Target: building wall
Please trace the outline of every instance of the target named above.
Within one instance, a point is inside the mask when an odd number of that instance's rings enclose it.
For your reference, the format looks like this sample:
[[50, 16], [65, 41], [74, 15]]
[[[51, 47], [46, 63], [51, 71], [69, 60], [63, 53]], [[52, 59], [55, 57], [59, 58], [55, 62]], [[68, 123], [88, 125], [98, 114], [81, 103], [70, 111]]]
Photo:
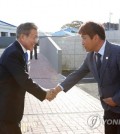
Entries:
[[118, 44], [120, 44], [120, 18], [119, 20], [119, 24], [118, 28], [119, 26], [118, 30], [112, 30], [104, 32], [106, 33], [106, 39], [111, 42]]
[[59, 73], [61, 73], [62, 67], [62, 52], [60, 48], [58, 46], [51, 38], [44, 35], [44, 37], [40, 37], [40, 42], [39, 40], [40, 46], [40, 53], [42, 53], [48, 60], [54, 69]]
[[[7, 37], [15, 36], [16, 34], [16, 27], [8, 25], [1, 23], [0, 24], [0, 37], [4, 36]], [[12, 33], [12, 34], [11, 35], [11, 33]]]
[[106, 37], [108, 41], [115, 43], [120, 44], [120, 30], [114, 30], [112, 31], [106, 31]]
[[0, 37], [0, 48], [6, 48], [7, 46], [15, 41], [16, 37]]
[[87, 53], [86, 52], [82, 45], [79, 35], [75, 36], [65, 37], [52, 37], [52, 38], [58, 45], [62, 50], [62, 70], [74, 70], [78, 68], [79, 68], [79, 67], [82, 63], [84, 59], [85, 58]]
[[[83, 62], [85, 58], [87, 53], [86, 52], [82, 45], [81, 40], [79, 35], [75, 36], [65, 37], [52, 37], [52, 38], [58, 45], [62, 50], [62, 70], [74, 70], [78, 68], [79, 68], [79, 67]], [[111, 42], [118, 44], [120, 44], [120, 30], [110, 30], [112, 31], [108, 31], [104, 32], [106, 33], [106, 39]]]

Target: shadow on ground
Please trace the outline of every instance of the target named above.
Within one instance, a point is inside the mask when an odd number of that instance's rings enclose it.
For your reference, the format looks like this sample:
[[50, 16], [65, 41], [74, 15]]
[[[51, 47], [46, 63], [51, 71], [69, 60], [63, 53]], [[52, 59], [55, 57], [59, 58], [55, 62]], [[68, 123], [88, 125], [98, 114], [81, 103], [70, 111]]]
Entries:
[[[99, 99], [98, 91], [98, 87], [96, 82], [92, 74], [90, 72], [86, 77], [79, 81], [77, 85], [76, 83], [76, 86], [88, 93], [94, 97], [98, 99]], [[62, 72], [63, 75], [67, 77], [68, 75], [74, 71], [75, 70], [66, 71], [66, 70]]]

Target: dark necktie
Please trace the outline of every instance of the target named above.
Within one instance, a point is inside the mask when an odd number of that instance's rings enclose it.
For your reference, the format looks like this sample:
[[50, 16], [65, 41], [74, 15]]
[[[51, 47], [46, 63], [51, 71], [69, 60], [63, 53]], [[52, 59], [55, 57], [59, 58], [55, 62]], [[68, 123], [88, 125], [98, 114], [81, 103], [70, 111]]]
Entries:
[[26, 53], [28, 52], [24, 53], [24, 56], [26, 64], [25, 66], [26, 68], [27, 73], [28, 71], [27, 65], [28, 61], [28, 53]]
[[96, 60], [96, 64], [99, 77], [100, 75], [101, 62], [101, 54], [97, 53], [95, 54], [97, 58]]
[[26, 53], [28, 52], [24, 53], [24, 55], [26, 63], [28, 62], [28, 53]]

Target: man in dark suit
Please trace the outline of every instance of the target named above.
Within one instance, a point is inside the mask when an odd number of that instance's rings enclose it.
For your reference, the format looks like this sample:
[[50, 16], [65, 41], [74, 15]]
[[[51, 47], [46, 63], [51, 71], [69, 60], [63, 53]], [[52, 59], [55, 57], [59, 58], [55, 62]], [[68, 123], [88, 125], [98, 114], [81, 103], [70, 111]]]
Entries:
[[26, 91], [30, 93], [40, 100], [41, 101], [45, 100], [46, 99], [51, 100], [52, 97], [53, 99], [52, 92], [52, 91], [44, 89], [34, 82], [29, 76], [27, 69], [25, 54], [27, 50], [33, 51], [32, 50], [37, 41], [38, 37], [37, 26], [33, 23], [24, 23], [20, 25], [19, 25], [17, 29], [17, 37], [16, 41], [8, 46], [5, 50], [1, 56], [0, 61], [0, 134], [21, 134], [20, 126], [19, 125], [23, 115], [24, 105], [24, 100]]
[[[79, 69], [75, 71], [71, 74], [61, 83], [57, 85], [54, 91], [55, 95], [56, 94], [63, 90], [66, 92], [72, 87], [79, 81], [87, 74], [91, 72], [98, 83], [98, 89], [100, 97], [101, 103], [104, 109], [105, 132], [105, 134], [120, 134], [120, 84], [120, 46], [113, 44], [109, 42], [105, 39], [105, 33], [104, 29], [101, 25], [94, 22], [87, 22], [81, 26], [79, 30], [79, 34], [81, 35], [82, 40], [82, 44], [88, 53], [83, 63]], [[115, 121], [119, 123], [115, 124]], [[98, 57], [95, 55], [99, 55]]]

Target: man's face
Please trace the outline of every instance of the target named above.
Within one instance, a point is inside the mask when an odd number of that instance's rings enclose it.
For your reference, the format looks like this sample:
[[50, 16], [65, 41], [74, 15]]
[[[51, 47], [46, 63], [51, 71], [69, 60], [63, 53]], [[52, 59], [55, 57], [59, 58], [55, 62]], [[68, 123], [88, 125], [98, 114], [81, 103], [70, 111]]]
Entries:
[[95, 35], [92, 40], [89, 35], [81, 35], [82, 40], [82, 44], [87, 52], [91, 52], [96, 50], [96, 42]]
[[28, 50], [32, 51], [35, 45], [38, 41], [38, 34], [37, 30], [34, 29], [33, 28], [28, 36], [24, 35], [22, 35], [21, 40], [22, 38], [22, 42], [21, 42], [24, 47]]

